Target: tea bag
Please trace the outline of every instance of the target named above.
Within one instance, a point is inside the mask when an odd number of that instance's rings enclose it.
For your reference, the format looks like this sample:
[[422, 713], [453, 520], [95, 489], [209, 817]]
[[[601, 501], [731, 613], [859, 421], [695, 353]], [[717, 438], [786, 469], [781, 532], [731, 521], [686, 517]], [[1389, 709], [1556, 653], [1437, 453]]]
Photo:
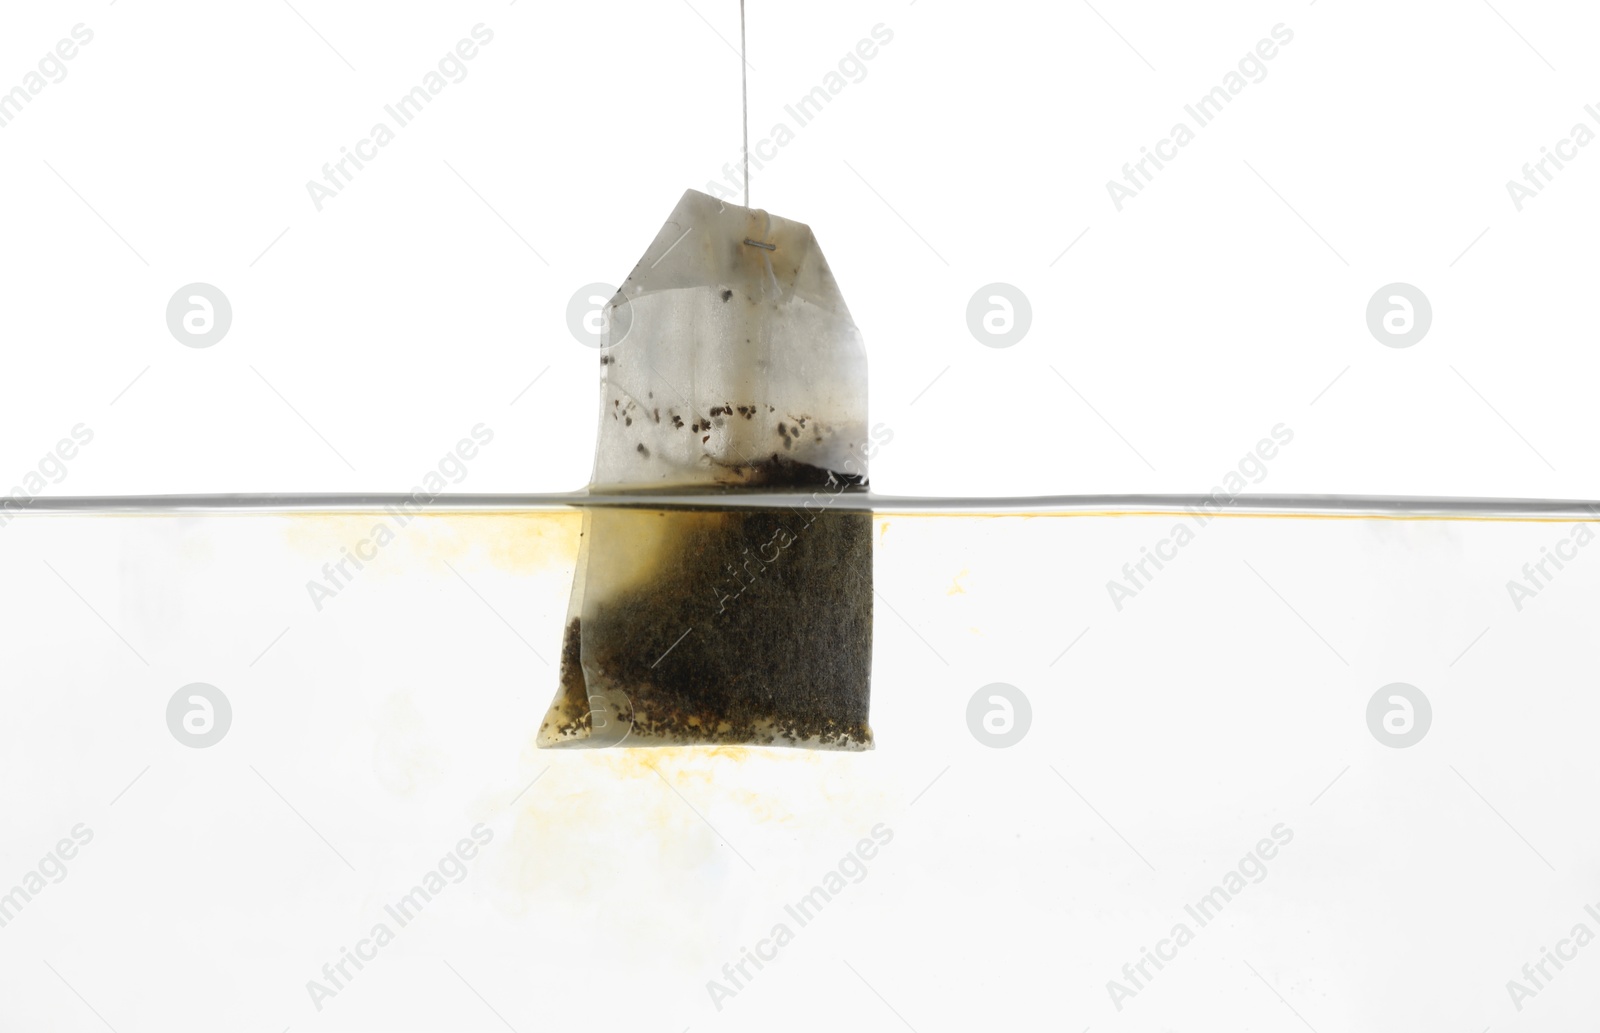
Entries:
[[[562, 651], [560, 686], [539, 733], [539, 747], [729, 743], [860, 750], [872, 747], [868, 717], [872, 598], [871, 515], [835, 506], [840, 494], [866, 490], [866, 369], [863, 343], [809, 227], [689, 190], [607, 308], [602, 352], [600, 433], [591, 490], [614, 494], [716, 495], [715, 505], [593, 508], [587, 511]], [[739, 493], [787, 494], [793, 503], [740, 509]]]

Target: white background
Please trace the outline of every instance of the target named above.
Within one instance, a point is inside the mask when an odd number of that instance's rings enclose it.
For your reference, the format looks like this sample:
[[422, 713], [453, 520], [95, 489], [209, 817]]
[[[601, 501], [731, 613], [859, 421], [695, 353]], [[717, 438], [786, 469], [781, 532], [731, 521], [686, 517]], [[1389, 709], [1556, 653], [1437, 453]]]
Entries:
[[[872, 417], [897, 435], [873, 472], [879, 491], [944, 494], [1205, 491], [1271, 426], [1285, 421], [1299, 437], [1259, 490], [1560, 497], [1600, 496], [1585, 432], [1594, 366], [1583, 255], [1597, 164], [1586, 150], [1518, 213], [1504, 185], [1588, 116], [1590, 10], [1578, 4], [1500, 4], [1526, 43], [1487, 4], [1096, 5], [1126, 44], [1086, 4], [923, 3], [755, 5], [749, 15], [751, 139], [756, 142], [881, 22], [894, 39], [753, 181], [752, 203], [812, 224], [870, 346]], [[564, 308], [578, 286], [625, 276], [686, 187], [705, 189], [740, 152], [736, 15], [724, 4], [552, 5], [297, 4], [325, 42], [285, 4], [28, 5], [5, 12], [0, 83], [15, 84], [80, 21], [96, 38], [0, 135], [6, 404], [0, 414], [0, 480], [12, 484], [80, 420], [98, 436], [54, 493], [405, 490], [478, 421], [499, 435], [461, 490], [568, 491], [587, 481], [594, 427], [595, 357], [567, 333]], [[320, 213], [305, 190], [480, 21], [495, 42]], [[1295, 40], [1121, 213], [1105, 189], [1281, 21]], [[1029, 336], [1009, 350], [979, 347], [963, 316], [974, 290], [997, 280], [1023, 288], [1035, 311]], [[194, 281], [216, 284], [232, 301], [235, 323], [219, 347], [184, 349], [165, 329], [167, 299]], [[1432, 300], [1434, 326], [1418, 347], [1384, 348], [1365, 329], [1367, 299], [1394, 281], [1416, 284]]]
[[[440, 516], [319, 613], [303, 586], [361, 527], [241, 521], [23, 520], [0, 531], [7, 679], [1, 891], [79, 820], [97, 833], [70, 876], [1, 931], [0, 1028], [68, 1030], [646, 1028], [967, 1029], [986, 1023], [1083, 1029], [1571, 1029], [1594, 1009], [1594, 950], [1519, 1013], [1504, 986], [1596, 903], [1592, 681], [1596, 579], [1581, 562], [1519, 612], [1504, 587], [1569, 528], [1224, 521], [1122, 611], [1104, 585], [1166, 532], [1166, 520], [892, 524], [879, 533], [873, 755], [662, 754], [653, 773], [634, 756], [536, 755], [529, 742], [549, 696], [566, 595], [569, 541], [535, 563], [496, 552], [518, 533]], [[1518, 212], [1505, 188], [1600, 101], [1588, 51], [1597, 18], [1580, 4], [1142, 4], [756, 3], [749, 20], [753, 143], [881, 23], [894, 39], [754, 180], [752, 203], [812, 225], [870, 348], [872, 417], [895, 432], [872, 469], [880, 492], [947, 495], [1207, 491], [1277, 423], [1296, 433], [1255, 491], [1600, 498], [1590, 457], [1592, 145]], [[477, 422], [497, 434], [455, 491], [542, 492], [582, 487], [591, 465], [598, 364], [568, 333], [565, 308], [577, 287], [626, 275], [684, 190], [721, 180], [740, 152], [735, 4], [144, 4], [107, 5], [32, 5], [0, 14], [0, 89], [15, 85], [80, 22], [95, 38], [0, 134], [0, 485], [16, 484], [78, 422], [96, 434], [49, 493], [409, 490]], [[303, 986], [478, 820], [496, 829], [496, 852], [321, 1014]], [[704, 986], [879, 820], [897, 833], [869, 874], [720, 1014]], [[1122, 1012], [1104, 988], [1278, 821], [1298, 834], [1269, 875]], [[305, 189], [480, 22], [495, 40], [321, 212]], [[1281, 22], [1295, 38], [1122, 212], [1105, 189]], [[179, 746], [163, 724], [168, 697], [192, 680], [219, 684], [235, 703], [234, 731], [208, 751]], [[1414, 749], [1387, 750], [1366, 731], [1367, 699], [1394, 680], [1417, 684], [1434, 700], [1436, 729]], [[1021, 686], [1033, 702], [1034, 731], [1014, 749], [987, 750], [966, 729], [967, 700], [996, 680]], [[215, 347], [184, 348], [165, 326], [168, 298], [197, 280], [227, 293], [235, 322]], [[1365, 326], [1372, 293], [1399, 280], [1427, 294], [1435, 321], [1419, 345], [1385, 348]], [[984, 348], [967, 329], [968, 299], [994, 281], [1025, 291], [1034, 323], [1016, 347]]]

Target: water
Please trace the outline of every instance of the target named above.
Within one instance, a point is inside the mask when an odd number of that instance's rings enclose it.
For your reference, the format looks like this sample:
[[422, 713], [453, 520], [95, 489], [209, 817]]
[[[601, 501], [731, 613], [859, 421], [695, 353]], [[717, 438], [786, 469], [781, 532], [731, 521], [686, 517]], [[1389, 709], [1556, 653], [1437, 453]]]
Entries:
[[[1079, 1029], [1117, 1021], [1106, 987], [1147, 948], [1176, 954], [1127, 1006], [1144, 1029], [1259, 998], [1262, 1023], [1289, 1021], [1264, 978], [1321, 1029], [1366, 1028], [1370, 998], [1403, 971], [1415, 1026], [1481, 1029], [1509, 1013], [1504, 982], [1584, 916], [1600, 831], [1582, 818], [1600, 787], [1594, 627], [1600, 615], [1600, 561], [1582, 503], [1260, 499], [1209, 517], [1181, 499], [1012, 500], [978, 505], [840, 496], [873, 509], [872, 752], [723, 749], [538, 751], [533, 740], [551, 699], [584, 513], [574, 496], [441, 500], [412, 516], [376, 498], [144, 501], [110, 512], [45, 500], [0, 528], [8, 711], [0, 735], [12, 880], [80, 822], [94, 837], [5, 928], [4, 949], [25, 967], [47, 957], [118, 1025], [120, 1004], [184, 971], [183, 1010], [297, 1025], [314, 1016], [306, 983], [365, 942], [373, 954], [325, 1008], [401, 1030], [452, 1021], [416, 1014], [409, 984], [462, 978], [520, 1029], [606, 1011], [618, 1025], [683, 1029], [759, 1013], [771, 1029], [815, 1029], [816, 1013], [774, 1004], [810, 994], [848, 1015], [892, 1005], [920, 1030], [1068, 1015]], [[1566, 995], [1540, 995], [1541, 1022], [1572, 1029], [1593, 1003], [1572, 975]], [[205, 721], [198, 683], [228, 701], [223, 735], [200, 747], [181, 720]], [[706, 987], [757, 949], [767, 958], [716, 1011]], [[385, 907], [437, 877], [425, 918], [402, 925]], [[1242, 889], [1203, 925], [1187, 910], [1234, 875]], [[172, 931], [173, 955], [149, 958], [140, 929], [155, 922]], [[572, 994], [609, 973], [626, 973], [627, 994]], [[643, 525], [659, 507], [728, 501], [659, 498], [629, 512]], [[958, 965], [991, 981], [927, 980]], [[1050, 951], [1023, 951], [1045, 928]], [[394, 943], [371, 946], [381, 923]]]
[[1192, 512], [1222, 515], [1445, 517], [1474, 519], [1581, 520], [1594, 518], [1600, 501], [1425, 497], [1309, 495], [1238, 495], [1224, 505], [1207, 495], [1074, 495], [970, 498], [885, 496], [868, 492], [815, 493], [758, 491], [612, 494], [582, 491], [578, 492], [517, 495], [441, 495], [424, 504], [402, 494], [235, 494], [101, 497], [40, 497], [0, 507], [0, 521], [24, 514], [284, 513], [367, 512], [399, 508], [418, 513], [498, 512], [503, 513], [566, 511], [576, 508], [673, 506], [750, 508], [794, 506], [809, 498], [825, 501], [829, 508], [896, 514], [919, 513], [977, 515], [1133, 515]]

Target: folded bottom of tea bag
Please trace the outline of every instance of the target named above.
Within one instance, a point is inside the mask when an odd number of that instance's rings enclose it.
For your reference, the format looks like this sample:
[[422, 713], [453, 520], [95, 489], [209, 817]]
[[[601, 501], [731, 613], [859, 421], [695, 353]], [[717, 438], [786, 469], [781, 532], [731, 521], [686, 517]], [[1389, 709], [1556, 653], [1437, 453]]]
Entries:
[[594, 509], [586, 515], [584, 537], [562, 652], [560, 688], [539, 732], [538, 746], [660, 746], [697, 743], [790, 746], [845, 750], [869, 750], [873, 740], [869, 724], [872, 600], [872, 517], [866, 513], [819, 511], [798, 503], [794, 509]]

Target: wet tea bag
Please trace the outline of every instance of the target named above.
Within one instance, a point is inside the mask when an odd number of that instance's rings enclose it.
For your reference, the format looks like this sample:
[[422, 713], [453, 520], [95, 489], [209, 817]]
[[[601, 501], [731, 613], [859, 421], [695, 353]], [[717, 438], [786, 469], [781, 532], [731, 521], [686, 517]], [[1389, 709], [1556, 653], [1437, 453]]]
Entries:
[[[688, 190], [605, 312], [600, 429], [592, 490], [612, 493], [716, 496], [706, 505], [588, 509], [562, 650], [560, 686], [539, 733], [539, 747], [727, 743], [867, 750], [873, 740], [868, 722], [872, 594], [871, 515], [836, 506], [840, 494], [866, 490], [866, 367], [863, 343], [809, 227]], [[780, 507], [738, 508], [737, 495], [754, 492], [792, 497]]]

